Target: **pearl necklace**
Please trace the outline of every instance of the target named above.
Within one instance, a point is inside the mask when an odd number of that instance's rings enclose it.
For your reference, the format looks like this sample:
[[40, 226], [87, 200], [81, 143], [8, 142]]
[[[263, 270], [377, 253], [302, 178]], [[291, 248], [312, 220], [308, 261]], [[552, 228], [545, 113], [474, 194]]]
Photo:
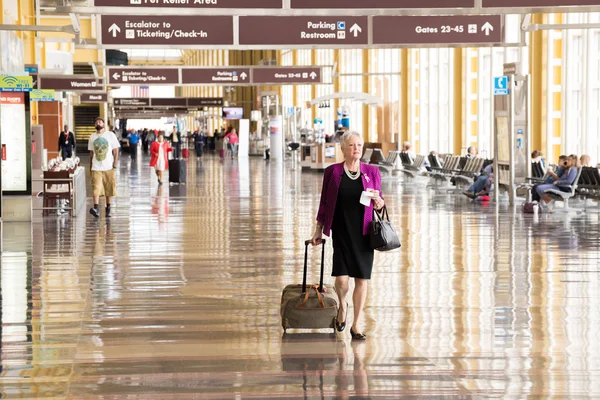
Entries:
[[344, 163], [344, 170], [346, 174], [349, 178], [353, 180], [357, 180], [360, 176], [360, 163], [359, 166], [359, 171], [358, 171], [353, 175], [349, 170], [345, 162]]

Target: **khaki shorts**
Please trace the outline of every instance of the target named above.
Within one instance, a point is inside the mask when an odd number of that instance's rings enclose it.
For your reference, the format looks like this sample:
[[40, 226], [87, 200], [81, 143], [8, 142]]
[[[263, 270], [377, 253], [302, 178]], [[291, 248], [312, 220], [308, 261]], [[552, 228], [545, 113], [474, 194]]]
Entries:
[[116, 185], [115, 170], [109, 170], [107, 171], [92, 171], [91, 174], [93, 196], [102, 196], [111, 197], [116, 196]]

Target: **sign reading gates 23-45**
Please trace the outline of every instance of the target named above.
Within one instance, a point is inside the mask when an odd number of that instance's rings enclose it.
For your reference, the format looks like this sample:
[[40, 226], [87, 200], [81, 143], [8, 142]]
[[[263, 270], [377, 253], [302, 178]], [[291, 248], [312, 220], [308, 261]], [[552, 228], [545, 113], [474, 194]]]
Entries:
[[24, 76], [4, 75], [0, 75], [0, 91], [11, 92], [16, 92], [31, 91], [33, 88], [33, 80], [31, 76]]

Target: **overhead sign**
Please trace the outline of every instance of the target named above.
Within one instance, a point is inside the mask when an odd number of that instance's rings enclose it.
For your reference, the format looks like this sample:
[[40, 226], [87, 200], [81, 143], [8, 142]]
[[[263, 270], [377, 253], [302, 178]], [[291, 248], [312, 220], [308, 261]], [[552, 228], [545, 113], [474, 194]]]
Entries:
[[30, 96], [30, 100], [33, 101], [54, 101], [55, 99], [55, 91], [50, 89], [45, 90], [39, 89], [35, 89], [31, 91]]
[[507, 76], [504, 76], [500, 77], [495, 77], [494, 80], [494, 95], [496, 95], [505, 96], [509, 94], [508, 82], [508, 78]]
[[177, 69], [163, 68], [140, 68], [132, 67], [114, 68], [108, 68], [108, 84], [128, 85], [149, 84], [158, 85], [162, 84], [173, 85], [179, 84], [179, 72]]
[[0, 76], [0, 91], [7, 92], [16, 92], [31, 91], [33, 87], [33, 80], [31, 76], [22, 76], [8, 75]]
[[429, 44], [450, 44], [503, 43], [503, 35], [502, 16], [498, 15], [490, 15], [486, 16], [373, 16], [373, 45], [385, 45], [392, 44], [396, 45]]
[[138, 16], [101, 15], [102, 44], [129, 45], [233, 45], [233, 16], [158, 16], [154, 15]]
[[118, 106], [125, 107], [123, 106], [136, 107], [140, 107], [149, 106], [150, 104], [150, 98], [115, 98], [114, 100], [114, 104], [116, 107]]
[[361, 0], [291, 0], [291, 8], [304, 9], [412, 9], [435, 8], [471, 8], [475, 7], [475, 0], [383, 0], [371, 0], [367, 1]]
[[93, 5], [97, 6], [121, 7], [144, 8], [200, 8], [204, 9], [211, 8], [215, 9], [266, 8], [273, 9], [282, 8], [282, 0], [95, 0]]
[[183, 68], [181, 71], [181, 84], [225, 84], [229, 85], [242, 84], [248, 84], [250, 81], [250, 68]]
[[82, 93], [80, 96], [80, 102], [83, 103], [106, 103], [108, 99], [107, 98], [107, 94], [105, 93], [94, 94], [88, 93]]
[[37, 74], [38, 72], [38, 65], [36, 64], [25, 64], [24, 68], [25, 72], [32, 74]]
[[347, 16], [322, 16], [318, 17], [302, 16], [285, 16], [281, 17], [271, 16], [239, 16], [239, 44], [245, 45], [368, 45], [368, 16], [353, 17]]
[[253, 83], [258, 84], [312, 84], [321, 82], [321, 68], [317, 67], [264, 67], [266, 68], [256, 67], [253, 71]]
[[99, 84], [95, 78], [87, 78], [74, 75], [66, 75], [62, 76], [54, 76], [50, 77], [42, 76], [38, 76], [38, 87], [41, 89], [51, 89], [65, 91], [103, 91], [104, 89], [101, 84]]
[[114, 98], [114, 106], [118, 108], [126, 108], [137, 109], [141, 107], [171, 107], [169, 108], [178, 107], [186, 108], [195, 107], [220, 107], [224, 105], [223, 98]]
[[482, 6], [488, 8], [518, 7], [524, 8], [525, 7], [558, 7], [565, 6], [563, 7], [572, 6], [600, 6], [600, 0], [482, 0]]

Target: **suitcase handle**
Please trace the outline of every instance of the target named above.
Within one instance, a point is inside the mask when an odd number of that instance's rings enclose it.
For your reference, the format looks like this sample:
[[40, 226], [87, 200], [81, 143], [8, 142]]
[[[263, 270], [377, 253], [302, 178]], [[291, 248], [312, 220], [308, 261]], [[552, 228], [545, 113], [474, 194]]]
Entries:
[[[304, 271], [303, 276], [302, 293], [306, 292], [307, 281], [308, 259], [308, 249], [310, 244], [312, 244], [312, 240], [306, 240], [305, 243]], [[325, 247], [326, 239], [322, 239], [322, 247], [321, 262], [320, 281], [318, 289], [319, 293], [323, 293], [323, 285], [324, 265]]]

